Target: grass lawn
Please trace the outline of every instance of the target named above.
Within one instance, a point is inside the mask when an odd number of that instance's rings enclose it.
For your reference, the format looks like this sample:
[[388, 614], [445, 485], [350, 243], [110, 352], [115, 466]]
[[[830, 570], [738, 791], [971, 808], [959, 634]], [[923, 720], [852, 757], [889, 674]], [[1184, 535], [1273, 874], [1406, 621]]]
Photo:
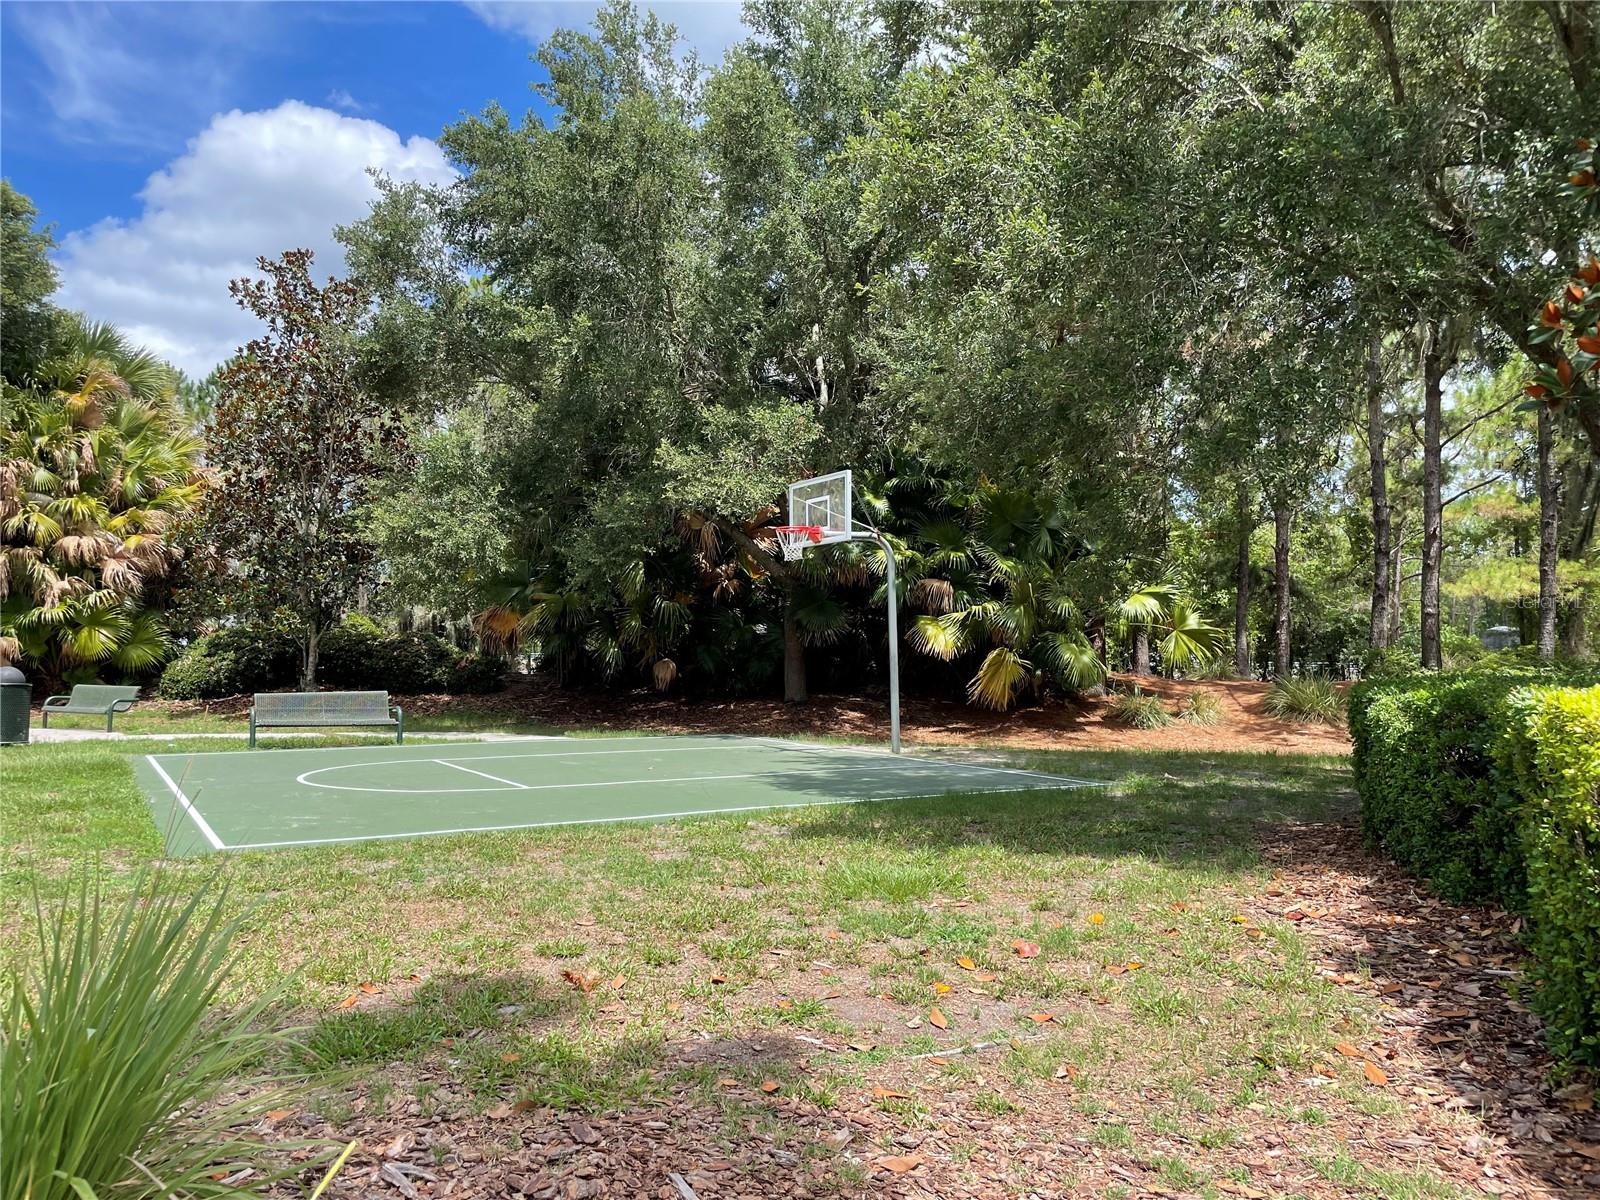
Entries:
[[[434, 1168], [512, 1171], [533, 1127], [604, 1132], [603, 1146], [626, 1142], [608, 1122], [620, 1111], [659, 1117], [650, 1146], [678, 1145], [700, 1195], [738, 1194], [733, 1177], [801, 1181], [788, 1190], [1027, 1195], [1047, 1168], [1057, 1188], [1095, 1194], [1472, 1196], [1417, 1149], [1351, 1131], [1419, 1129], [1396, 1087], [1374, 1085], [1362, 1058], [1333, 1050], [1376, 1038], [1381, 984], [1360, 964], [1340, 978], [1295, 921], [1282, 917], [1261, 847], [1264, 829], [1348, 821], [1354, 801], [1344, 760], [1242, 755], [1017, 752], [1005, 761], [1029, 769], [1120, 781], [1108, 790], [974, 796], [257, 853], [169, 864], [179, 879], [225, 870], [238, 901], [253, 906], [236, 983], [241, 995], [289, 978], [287, 1020], [306, 1022], [304, 1062], [335, 1080], [314, 1107], [329, 1136], [383, 1137], [438, 1117], [453, 1133], [429, 1151]], [[30, 885], [58, 895], [73, 864], [96, 859], [111, 883], [161, 849], [122, 744], [78, 742], [4, 753], [5, 925], [19, 929]], [[558, 1185], [561, 1163], [541, 1160], [516, 1177], [535, 1196], [533, 1172]], [[161, 751], [218, 750], [217, 740], [179, 741]], [[1460, 1109], [1427, 1120], [1471, 1123]]]

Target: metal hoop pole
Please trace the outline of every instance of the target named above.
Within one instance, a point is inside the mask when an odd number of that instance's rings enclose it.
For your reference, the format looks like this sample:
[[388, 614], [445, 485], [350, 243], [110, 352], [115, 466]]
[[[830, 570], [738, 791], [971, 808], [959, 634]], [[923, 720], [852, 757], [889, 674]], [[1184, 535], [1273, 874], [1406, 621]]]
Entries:
[[891, 543], [878, 532], [853, 534], [854, 540], [872, 540], [884, 551], [886, 567], [886, 597], [888, 613], [890, 740], [891, 753], [901, 753], [898, 628], [898, 599], [896, 587], [896, 556]]

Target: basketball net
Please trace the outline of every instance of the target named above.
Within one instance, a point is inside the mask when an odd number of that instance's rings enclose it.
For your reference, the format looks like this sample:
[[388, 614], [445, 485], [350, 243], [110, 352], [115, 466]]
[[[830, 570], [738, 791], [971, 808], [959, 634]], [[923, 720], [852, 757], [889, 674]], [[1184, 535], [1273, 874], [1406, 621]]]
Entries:
[[775, 526], [774, 532], [785, 561], [798, 561], [808, 546], [821, 543], [823, 531], [821, 526], [813, 525]]

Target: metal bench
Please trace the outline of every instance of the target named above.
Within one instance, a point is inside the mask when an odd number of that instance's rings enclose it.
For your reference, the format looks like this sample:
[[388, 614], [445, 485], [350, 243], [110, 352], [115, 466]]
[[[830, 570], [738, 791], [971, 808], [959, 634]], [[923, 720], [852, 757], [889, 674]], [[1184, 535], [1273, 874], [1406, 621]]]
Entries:
[[387, 691], [359, 692], [257, 693], [249, 713], [249, 747], [255, 748], [257, 729], [272, 728], [347, 727], [374, 726], [395, 728], [395, 744], [403, 743], [403, 710], [398, 706], [391, 706]]
[[139, 698], [140, 689], [135, 686], [89, 685], [74, 685], [70, 694], [47, 697], [42, 706], [43, 727], [47, 729], [50, 716], [64, 714], [101, 715], [105, 717], [107, 732], [112, 732], [115, 713], [128, 711]]

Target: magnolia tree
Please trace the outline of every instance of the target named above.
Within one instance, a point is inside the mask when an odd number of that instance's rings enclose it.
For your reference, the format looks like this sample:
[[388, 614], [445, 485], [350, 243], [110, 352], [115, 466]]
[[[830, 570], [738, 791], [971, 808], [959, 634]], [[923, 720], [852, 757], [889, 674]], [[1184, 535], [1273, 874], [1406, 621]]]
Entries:
[[290, 616], [303, 635], [301, 689], [314, 690], [322, 633], [338, 621], [371, 575], [374, 551], [361, 529], [364, 508], [377, 481], [387, 474], [402, 441], [403, 427], [397, 415], [355, 383], [356, 358], [352, 335], [366, 309], [366, 298], [353, 283], [334, 279], [320, 289], [312, 280], [310, 250], [291, 250], [278, 260], [258, 259], [264, 278], [234, 280], [229, 289], [237, 302], [267, 326], [218, 376], [216, 406], [206, 428], [220, 487], [210, 513], [210, 535], [216, 558], [225, 565], [224, 605], [241, 616]]

